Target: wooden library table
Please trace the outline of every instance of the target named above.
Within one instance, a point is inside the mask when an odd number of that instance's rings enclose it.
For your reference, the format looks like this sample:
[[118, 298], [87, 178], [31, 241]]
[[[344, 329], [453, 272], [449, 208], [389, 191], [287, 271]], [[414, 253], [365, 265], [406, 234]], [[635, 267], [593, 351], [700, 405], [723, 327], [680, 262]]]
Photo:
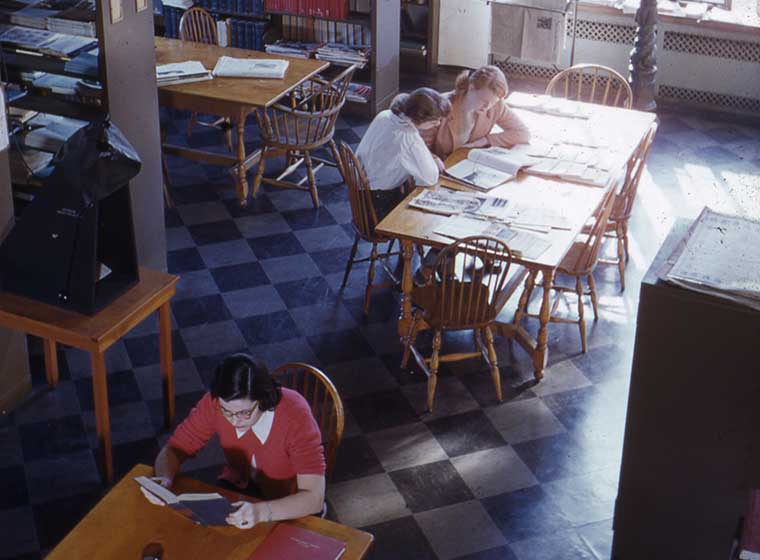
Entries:
[[[133, 478], [153, 475], [153, 468], [145, 465], [136, 465], [79, 523], [47, 556], [47, 560], [60, 560], [76, 558], [119, 560], [133, 560], [142, 558], [141, 552], [148, 543], [157, 543], [163, 547], [165, 560], [182, 559], [247, 560], [277, 523], [261, 523], [250, 529], [241, 529], [234, 527], [209, 527], [197, 525], [174, 510], [149, 503], [142, 494]], [[311, 516], [285, 522], [346, 542], [346, 549], [340, 560], [359, 560], [365, 557], [373, 541], [371, 534], [317, 517]], [[249, 498], [184, 477], [179, 477], [171, 491], [176, 493], [219, 492], [232, 501]]]
[[225, 154], [165, 144], [163, 148], [164, 153], [228, 167], [235, 177], [237, 195], [241, 205], [246, 205], [249, 189], [245, 173], [259, 162], [260, 150], [248, 155], [245, 150], [244, 133], [246, 118], [258, 108], [269, 107], [300, 84], [329, 66], [328, 62], [312, 59], [300, 59], [244, 49], [217, 46], [156, 37], [156, 65], [196, 60], [202, 62], [206, 69], [213, 70], [220, 56], [257, 59], [287, 59], [289, 63], [284, 79], [216, 78], [211, 80], [159, 87], [159, 103], [167, 107], [229, 118], [235, 128], [237, 137], [237, 152], [234, 156]]
[[91, 356], [93, 389], [99, 461], [105, 480], [109, 483], [113, 481], [113, 470], [110, 423], [105, 360], [105, 351], [155, 310], [159, 315], [160, 366], [163, 385], [165, 420], [168, 428], [174, 418], [174, 398], [170, 307], [169, 302], [176, 290], [177, 276], [140, 267], [140, 280], [136, 285], [95, 315], [90, 316], [63, 309], [6, 292], [0, 292], [0, 326], [43, 338], [46, 376], [49, 387], [56, 387], [59, 375], [56, 350], [57, 342], [87, 351]]
[[[557, 178], [544, 178], [520, 172], [516, 178], [490, 191], [488, 195], [502, 197], [526, 206], [556, 208], [559, 199], [569, 223], [563, 225], [563, 229], [552, 228], [544, 237], [552, 246], [535, 260], [514, 257], [513, 261], [528, 269], [528, 281], [532, 283], [540, 272], [543, 279], [542, 298], [539, 329], [535, 339], [518, 323], [497, 323], [497, 329], [503, 336], [513, 338], [532, 356], [536, 381], [542, 379], [548, 355], [547, 345], [551, 298], [551, 286], [558, 267], [585, 225], [597, 209], [608, 189], [615, 188], [617, 182], [612, 179], [606, 188], [582, 185]], [[413, 277], [412, 262], [415, 243], [440, 248], [453, 242], [450, 238], [436, 234], [435, 229], [448, 217], [411, 209], [407, 203], [424, 189], [417, 188], [377, 225], [377, 231], [386, 236], [400, 239], [405, 267], [403, 271], [401, 309], [398, 326], [398, 333], [402, 340], [406, 338], [411, 322]], [[601, 137], [606, 137], [614, 148], [621, 176], [656, 118], [654, 114], [591, 104], [592, 114], [586, 125]], [[562, 135], [568, 122], [581, 120], [535, 113], [531, 111], [516, 109], [523, 121], [530, 127], [533, 137], [551, 138]], [[474, 191], [470, 188], [442, 176], [435, 188], [442, 186], [459, 190]], [[467, 157], [468, 149], [459, 149], [445, 163], [449, 167]], [[421, 320], [420, 329], [427, 328]], [[514, 92], [511, 96], [525, 96]]]

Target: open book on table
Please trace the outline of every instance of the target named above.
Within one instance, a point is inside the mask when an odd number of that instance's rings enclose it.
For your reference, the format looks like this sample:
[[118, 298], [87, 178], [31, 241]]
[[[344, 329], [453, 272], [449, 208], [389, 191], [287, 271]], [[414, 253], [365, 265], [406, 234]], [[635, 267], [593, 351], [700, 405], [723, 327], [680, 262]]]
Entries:
[[501, 223], [485, 220], [464, 215], [460, 215], [449, 219], [437, 226], [434, 233], [455, 239], [481, 235], [494, 237], [506, 243], [514, 256], [534, 260], [550, 248], [551, 243], [539, 235], [513, 229], [508, 227]]
[[163, 86], [209, 80], [213, 78], [211, 74], [203, 65], [200, 61], [194, 60], [165, 64], [156, 67], [157, 86]]
[[449, 168], [445, 172], [448, 176], [478, 189], [487, 191], [515, 177], [520, 169], [539, 161], [524, 153], [517, 153], [501, 147], [491, 147], [486, 149], [474, 149], [469, 152], [467, 158]]
[[289, 65], [289, 61], [281, 59], [259, 59], [237, 58], [222, 56], [218, 60], [213, 71], [214, 76], [223, 77], [262, 78], [267, 78], [280, 79], [284, 78], [286, 71]]
[[443, 215], [451, 215], [465, 213], [477, 215], [484, 218], [503, 219], [508, 215], [510, 205], [508, 199], [443, 188], [425, 189], [408, 203], [411, 208]]
[[295, 525], [279, 523], [266, 537], [259, 547], [253, 553], [249, 560], [337, 560], [345, 553], [346, 543], [336, 539]]
[[177, 495], [149, 478], [144, 476], [134, 478], [136, 482], [142, 487], [165, 502], [168, 506], [189, 518], [197, 524], [212, 526], [227, 526], [226, 517], [235, 510], [231, 503], [218, 493], [188, 493]]

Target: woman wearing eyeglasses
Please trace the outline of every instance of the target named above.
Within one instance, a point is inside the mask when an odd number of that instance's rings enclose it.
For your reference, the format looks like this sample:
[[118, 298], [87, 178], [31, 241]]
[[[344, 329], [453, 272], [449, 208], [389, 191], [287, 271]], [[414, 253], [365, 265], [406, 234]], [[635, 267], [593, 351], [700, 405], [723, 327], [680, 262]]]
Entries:
[[[269, 374], [266, 368], [258, 364], [247, 354], [234, 354], [224, 359], [216, 369], [210, 392], [203, 396], [159, 453], [155, 462], [156, 481], [169, 488], [183, 462], [200, 451], [213, 436], [217, 435], [228, 463], [218, 479], [221, 485], [265, 500], [254, 503], [244, 501], [233, 503], [239, 508], [226, 519], [229, 524], [242, 528], [252, 528], [257, 522], [296, 518], [321, 512], [324, 504], [326, 467], [319, 428], [305, 399], [297, 392], [280, 386]], [[161, 504], [153, 495], [142, 491], [151, 502]], [[297, 491], [290, 494], [295, 479]]]

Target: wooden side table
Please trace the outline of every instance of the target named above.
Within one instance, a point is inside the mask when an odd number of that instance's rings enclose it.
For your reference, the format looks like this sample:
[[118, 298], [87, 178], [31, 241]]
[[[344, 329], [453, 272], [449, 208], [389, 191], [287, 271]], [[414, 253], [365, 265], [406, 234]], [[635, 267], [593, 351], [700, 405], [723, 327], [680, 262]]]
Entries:
[[98, 458], [104, 478], [109, 483], [113, 481], [113, 469], [110, 422], [104, 352], [111, 346], [154, 311], [158, 311], [160, 327], [160, 366], [163, 385], [165, 422], [169, 427], [174, 417], [174, 397], [170, 308], [169, 302], [176, 290], [177, 276], [140, 267], [140, 282], [93, 317], [59, 308], [9, 293], [0, 293], [0, 326], [25, 332], [43, 339], [46, 378], [50, 387], [57, 386], [59, 374], [55, 344], [60, 343], [84, 350], [91, 354], [92, 376], [98, 446]]

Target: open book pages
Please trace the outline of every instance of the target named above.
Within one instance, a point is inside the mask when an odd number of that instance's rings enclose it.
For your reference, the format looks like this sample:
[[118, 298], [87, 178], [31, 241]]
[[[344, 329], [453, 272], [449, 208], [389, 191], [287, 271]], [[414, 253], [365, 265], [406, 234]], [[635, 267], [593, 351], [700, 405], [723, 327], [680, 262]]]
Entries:
[[490, 221], [463, 215], [459, 215], [443, 222], [435, 229], [434, 233], [455, 239], [462, 239], [467, 237], [480, 235], [494, 237], [505, 242], [514, 255], [520, 257], [528, 259], [536, 259], [551, 246], [550, 242], [538, 235], [527, 232], [514, 230], [500, 223]]
[[674, 262], [669, 271], [663, 275], [663, 279], [680, 286], [731, 300], [760, 310], [760, 222], [740, 217], [721, 214], [705, 208], [690, 229], [689, 233], [672, 257]]
[[450, 215], [466, 213], [496, 219], [503, 219], [507, 214], [509, 206], [509, 201], [503, 198], [480, 195], [473, 193], [459, 191], [442, 188], [425, 190], [410, 201], [409, 206], [416, 209], [444, 215]]
[[547, 232], [551, 229], [571, 230], [571, 221], [569, 217], [561, 208], [553, 206], [539, 206], [524, 204], [512, 204], [506, 214], [504, 221], [516, 227], [520, 227]]
[[231, 503], [224, 497], [217, 493], [187, 493], [178, 495], [147, 477], [141, 476], [134, 479], [141, 487], [162, 500], [169, 506], [198, 524], [214, 526], [225, 526], [227, 516], [235, 510]]
[[209, 80], [213, 78], [211, 74], [203, 65], [200, 61], [192, 60], [177, 63], [173, 63], [157, 66], [156, 71], [157, 82], [158, 86], [169, 85], [181, 83], [187, 83], [196, 81]]
[[236, 58], [225, 56], [219, 58], [213, 71], [214, 75], [220, 77], [265, 78], [269, 78], [280, 79], [284, 78], [286, 71], [289, 65], [289, 61], [281, 59], [260, 59]]
[[470, 150], [466, 159], [446, 170], [446, 174], [470, 185], [483, 190], [489, 190], [515, 177], [520, 169], [539, 161], [523, 152], [517, 152], [501, 147], [491, 147], [486, 149], [478, 149]]
[[575, 182], [601, 187], [606, 187], [609, 183], [612, 177], [611, 173], [606, 170], [597, 168], [590, 165], [574, 161], [568, 161], [550, 158], [546, 158], [539, 163], [530, 167], [526, 172], [535, 175], [556, 177]]

